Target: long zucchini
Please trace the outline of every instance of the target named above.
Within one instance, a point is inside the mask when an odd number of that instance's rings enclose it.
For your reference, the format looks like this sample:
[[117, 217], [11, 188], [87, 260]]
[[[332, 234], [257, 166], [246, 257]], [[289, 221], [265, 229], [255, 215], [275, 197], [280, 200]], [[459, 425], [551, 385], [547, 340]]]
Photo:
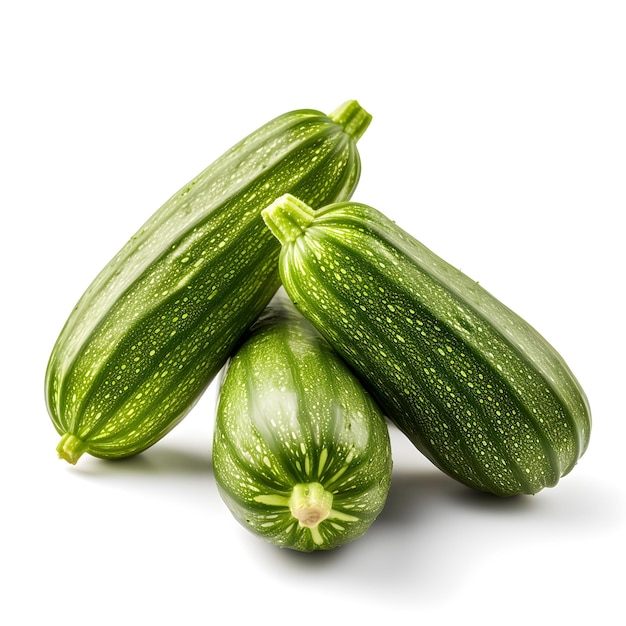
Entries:
[[261, 209], [284, 192], [297, 193], [313, 206], [321, 206], [333, 200], [350, 198], [360, 177], [360, 159], [355, 145], [372, 118], [356, 101], [348, 101], [328, 116], [315, 110], [300, 110], [281, 115], [239, 142], [166, 202], [137, 232], [93, 281], [72, 311], [51, 353], [44, 383], [48, 410], [55, 428], [62, 437], [57, 449], [60, 457], [74, 464], [84, 452], [106, 459], [133, 455], [153, 445], [183, 418], [225, 362], [240, 336], [253, 322], [280, 286], [277, 265], [279, 246], [259, 216]]
[[370, 390], [385, 413], [436, 466], [466, 485], [502, 496], [536, 492], [553, 485], [570, 472], [588, 446], [591, 424], [589, 405], [584, 392], [561, 356], [537, 331], [471, 279], [444, 261], [375, 209], [355, 202], [335, 203], [314, 213], [303, 200], [287, 195], [263, 211], [264, 218], [282, 244], [280, 267], [283, 285], [295, 304], [344, 358]]
[[302, 551], [327, 550], [349, 542], [363, 535], [383, 508], [390, 484], [392, 465], [389, 433], [382, 413], [354, 375], [327, 342], [293, 306], [281, 290], [229, 360], [224, 372], [219, 394], [213, 448], [214, 475], [222, 497], [236, 519], [251, 532], [276, 545]]

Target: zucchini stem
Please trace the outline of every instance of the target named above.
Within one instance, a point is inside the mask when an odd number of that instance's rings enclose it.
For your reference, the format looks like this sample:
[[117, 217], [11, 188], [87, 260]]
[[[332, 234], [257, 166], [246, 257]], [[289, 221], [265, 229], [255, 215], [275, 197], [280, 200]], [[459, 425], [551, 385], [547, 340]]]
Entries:
[[307, 204], [290, 194], [285, 194], [279, 198], [273, 203], [262, 211], [263, 219], [270, 230], [283, 246], [284, 245], [291, 243], [300, 237], [313, 220], [315, 215], [314, 211]]
[[298, 519], [299, 526], [314, 529], [331, 514], [333, 498], [332, 493], [326, 491], [320, 483], [295, 484], [289, 502], [290, 510], [294, 518]]
[[58, 444], [56, 449], [60, 458], [73, 465], [75, 465], [87, 448], [87, 444], [76, 436], [70, 433], [65, 433]]
[[352, 137], [354, 141], [358, 141], [370, 124], [372, 117], [367, 111], [362, 108], [356, 100], [350, 100], [341, 105], [327, 116], [337, 124], [343, 127], [345, 132]]

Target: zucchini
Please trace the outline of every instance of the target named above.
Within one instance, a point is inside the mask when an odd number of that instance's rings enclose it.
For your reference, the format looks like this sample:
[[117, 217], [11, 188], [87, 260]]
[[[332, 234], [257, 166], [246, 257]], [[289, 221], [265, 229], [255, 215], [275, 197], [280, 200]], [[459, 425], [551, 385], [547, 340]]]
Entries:
[[284, 287], [298, 308], [320, 331], [360, 377], [388, 417], [440, 469], [466, 485], [501, 496], [532, 494], [554, 485], [573, 468], [588, 446], [592, 420], [586, 395], [560, 355], [537, 331], [475, 282], [437, 256], [378, 211], [361, 203], [337, 202], [314, 213], [301, 199], [286, 195], [262, 212], [267, 224], [281, 242], [280, 269]]
[[251, 532], [278, 546], [301, 551], [327, 550], [349, 542], [364, 534], [384, 506], [390, 484], [392, 464], [388, 428], [380, 409], [337, 354], [305, 318], [298, 312], [280, 290], [231, 358], [223, 372], [219, 392], [212, 453], [214, 474], [220, 494], [235, 518]]
[[372, 118], [356, 101], [348, 101], [328, 116], [315, 110], [292, 111], [276, 118], [243, 139], [174, 195], [143, 225], [93, 281], [71, 313], [52, 350], [44, 380], [48, 412], [61, 440], [57, 448], [60, 457], [73, 464], [85, 452], [97, 457], [118, 458], [138, 454], [159, 440], [185, 416], [223, 365], [237, 341], [271, 299], [280, 284], [277, 262], [280, 247], [263, 222], [259, 211], [284, 192], [297, 193], [314, 207], [351, 196], [360, 176], [360, 159], [355, 145]]

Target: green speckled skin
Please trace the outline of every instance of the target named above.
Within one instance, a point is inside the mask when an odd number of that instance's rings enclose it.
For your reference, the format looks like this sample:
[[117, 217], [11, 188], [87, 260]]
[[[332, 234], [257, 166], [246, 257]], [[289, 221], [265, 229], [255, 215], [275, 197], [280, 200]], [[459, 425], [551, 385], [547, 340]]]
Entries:
[[134, 455], [155, 443], [183, 418], [225, 362], [238, 339], [268, 303], [280, 284], [277, 266], [279, 245], [264, 224], [259, 211], [278, 196], [288, 191], [299, 194], [314, 206], [351, 197], [360, 176], [360, 160], [355, 144], [372, 118], [354, 101], [349, 101], [328, 116], [313, 110], [294, 111], [278, 117], [242, 140], [171, 198], [139, 230], [93, 281], [70, 315], [51, 353], [45, 380], [47, 406], [54, 426], [63, 437], [58, 449], [60, 456], [73, 464], [84, 451], [97, 457], [112, 458]]
[[[214, 474], [221, 494], [236, 519], [249, 530], [276, 545], [302, 551], [327, 550], [352, 541], [363, 534], [382, 510], [390, 484], [392, 464], [388, 429], [381, 411], [346, 365], [308, 321], [302, 317], [282, 294], [282, 289], [226, 366], [220, 389], [213, 447]], [[300, 524], [291, 513], [288, 502], [295, 486], [316, 483], [332, 496], [332, 511], [314, 530]]]
[[449, 475], [474, 488], [503, 496], [535, 493], [556, 483], [572, 469], [587, 448], [592, 420], [586, 396], [565, 362], [548, 342], [527, 323], [473, 281], [433, 253], [375, 209], [352, 202], [332, 204], [315, 214], [295, 197], [281, 198], [262, 214], [283, 245], [279, 263], [284, 287], [301, 312], [311, 321], [359, 375], [388, 416], [430, 460]]

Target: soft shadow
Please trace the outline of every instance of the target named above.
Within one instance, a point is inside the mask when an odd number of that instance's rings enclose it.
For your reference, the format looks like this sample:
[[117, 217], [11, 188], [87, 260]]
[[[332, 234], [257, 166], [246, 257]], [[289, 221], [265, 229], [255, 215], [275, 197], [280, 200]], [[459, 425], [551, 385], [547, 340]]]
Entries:
[[[307, 553], [288, 549], [279, 549], [269, 544], [261, 546], [259, 550], [268, 552], [267, 557], [277, 558], [288, 563], [290, 567], [313, 572], [320, 571], [343, 564], [353, 563], [354, 559], [366, 555], [368, 543], [370, 548], [370, 554], [375, 554], [378, 565], [395, 567], [401, 566], [393, 547], [397, 538], [407, 532], [411, 533], [420, 529], [421, 519], [427, 512], [431, 516], [432, 501], [424, 508], [424, 493], [429, 492], [444, 500], [453, 499], [465, 488], [449, 478], [437, 470], [427, 471], [395, 471], [385, 505], [378, 517], [364, 535], [351, 542], [330, 550]], [[392, 549], [385, 555], [380, 553], [376, 545], [384, 543]]]
[[419, 595], [422, 600], [461, 584], [476, 563], [489, 552], [489, 546], [484, 543], [484, 532], [494, 533], [493, 550], [504, 547], [508, 539], [507, 524], [502, 524], [502, 516], [509, 520], [521, 517], [528, 519], [528, 514], [541, 511], [531, 496], [504, 498], [474, 490], [449, 477], [436, 468], [425, 466], [412, 469], [403, 467], [395, 469], [386, 504], [379, 516], [363, 536], [348, 544], [327, 552], [301, 553], [289, 550], [277, 551], [270, 546], [259, 547], [263, 552], [262, 558], [274, 558], [286, 564], [293, 571], [316, 578], [328, 571], [344, 571], [350, 578], [352, 588], [377, 588], [392, 596], [406, 594], [408, 588], [414, 593], [416, 584], [421, 590]]
[[518, 513], [523, 510], [531, 510], [535, 505], [533, 496], [523, 494], [503, 497], [495, 495], [491, 493], [479, 491], [468, 487], [463, 487], [458, 494], [458, 498], [459, 504], [471, 508], [498, 514]]
[[464, 487], [437, 470], [395, 471], [393, 475], [391, 485], [385, 506], [377, 521], [378, 524], [389, 525], [417, 524], [424, 511], [423, 502], [426, 497], [432, 504], [432, 500], [439, 501], [454, 499], [463, 491]]
[[[435, 468], [426, 469], [394, 471], [390, 490], [383, 510], [365, 535], [352, 542], [331, 550], [305, 553], [287, 549], [277, 549], [273, 546], [263, 545], [260, 549], [288, 562], [291, 567], [323, 569], [352, 559], [355, 549], [360, 553], [362, 545], [367, 543], [373, 547], [380, 542], [386, 542], [389, 549], [383, 559], [397, 570], [402, 568], [402, 541], [396, 541], [402, 537], [407, 539], [414, 535], [439, 536], [438, 517], [443, 521], [458, 516], [464, 510], [478, 509], [487, 513], [506, 514], [527, 510], [533, 506], [532, 497], [524, 496], [504, 498], [474, 490], [454, 480]], [[393, 548], [397, 544], [400, 548], [399, 553]], [[377, 558], [383, 556], [376, 549]], [[411, 556], [404, 551], [406, 557]]]
[[379, 525], [396, 527], [406, 525], [413, 527], [445, 511], [449, 513], [451, 509], [477, 510], [497, 514], [519, 513], [520, 510], [527, 510], [533, 506], [532, 498], [525, 496], [517, 496], [504, 498], [470, 488], [455, 480], [433, 467], [432, 469], [422, 469], [414, 471], [402, 470], [394, 473], [389, 493], [385, 507], [377, 521]]
[[352, 548], [359, 540], [335, 548], [330, 550], [320, 550], [309, 552], [303, 552], [291, 549], [283, 548], [278, 548], [272, 545], [262, 546], [269, 551], [268, 557], [276, 558], [289, 564], [290, 567], [303, 571], [321, 571], [332, 567], [334, 569], [335, 565], [344, 561], [346, 557], [350, 552]]
[[178, 448], [168, 444], [162, 444], [151, 448], [137, 455], [127, 458], [110, 460], [91, 457], [91, 458], [79, 461], [74, 470], [87, 476], [115, 476], [126, 475], [139, 476], [146, 475], [199, 476], [212, 475], [212, 464], [210, 452], [193, 451], [187, 448]]

